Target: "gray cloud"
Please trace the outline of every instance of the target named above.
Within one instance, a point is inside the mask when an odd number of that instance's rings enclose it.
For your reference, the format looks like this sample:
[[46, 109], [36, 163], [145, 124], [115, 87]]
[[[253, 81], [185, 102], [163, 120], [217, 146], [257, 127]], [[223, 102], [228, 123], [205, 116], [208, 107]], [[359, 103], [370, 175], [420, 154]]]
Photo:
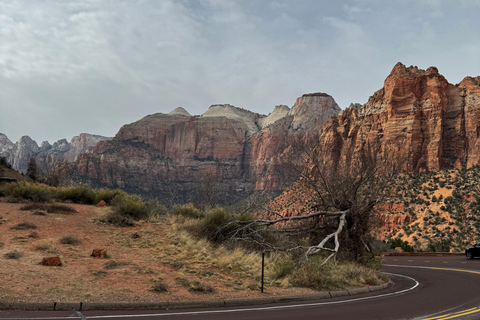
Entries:
[[122, 0], [0, 0], [0, 130], [14, 140], [25, 134], [39, 141], [69, 138], [82, 132], [113, 136], [122, 125], [156, 112], [168, 112], [181, 105], [193, 114], [201, 114], [213, 103], [229, 103], [268, 115], [276, 104], [292, 105], [297, 97], [304, 93], [321, 91], [331, 94], [343, 109], [351, 102], [364, 103], [373, 92], [380, 88], [394, 64], [399, 61], [425, 68], [434, 65], [452, 82], [459, 82], [465, 75], [480, 75], [480, 26], [477, 1], [377, 1], [352, 1], [224, 0], [164, 0], [160, 1]]

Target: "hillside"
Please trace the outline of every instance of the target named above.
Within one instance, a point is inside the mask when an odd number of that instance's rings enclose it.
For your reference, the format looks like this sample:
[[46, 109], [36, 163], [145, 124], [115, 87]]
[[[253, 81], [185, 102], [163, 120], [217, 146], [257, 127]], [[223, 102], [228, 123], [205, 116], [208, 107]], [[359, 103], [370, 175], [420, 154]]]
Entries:
[[[390, 197], [375, 207], [372, 222], [372, 233], [375, 238], [391, 243], [408, 250], [423, 251], [452, 251], [461, 252], [469, 245], [479, 240], [480, 228], [480, 166], [475, 166], [468, 169], [446, 169], [441, 171], [399, 175], [395, 181], [395, 188], [389, 191]], [[298, 183], [287, 189], [270, 203], [270, 209], [285, 216], [303, 215], [311, 212], [310, 205], [311, 199], [307, 191], [302, 184]]]
[[[121, 302], [164, 301], [224, 299], [313, 293], [311, 289], [293, 288], [282, 288], [269, 282], [264, 295], [259, 292], [260, 260], [259, 254], [250, 254], [237, 250], [233, 251], [215, 247], [203, 240], [194, 239], [181, 229], [182, 219], [163, 217], [154, 222], [140, 221], [133, 227], [118, 227], [98, 221], [109, 211], [108, 207], [99, 208], [89, 205], [67, 204], [77, 212], [66, 213], [61, 211], [52, 214], [40, 209], [23, 210], [26, 204], [0, 203], [0, 257], [2, 264], [0, 271], [0, 283], [10, 283], [15, 285], [2, 286], [0, 290], [0, 300], [4, 302], [12, 301], [21, 302], [79, 302]], [[59, 267], [49, 267], [40, 265], [43, 257], [59, 256], [63, 264]], [[107, 250], [106, 258], [94, 258], [89, 255], [97, 248]]]

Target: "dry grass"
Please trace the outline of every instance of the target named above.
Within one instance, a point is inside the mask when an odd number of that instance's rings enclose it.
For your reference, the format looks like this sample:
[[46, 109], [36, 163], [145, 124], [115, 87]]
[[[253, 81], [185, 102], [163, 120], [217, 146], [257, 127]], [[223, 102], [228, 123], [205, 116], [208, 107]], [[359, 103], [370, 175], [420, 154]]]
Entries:
[[35, 250], [44, 252], [50, 254], [54, 255], [58, 255], [60, 252], [52, 240], [42, 240], [44, 241], [40, 241], [34, 248]]
[[[199, 222], [183, 216], [156, 216], [156, 222], [138, 221], [136, 226], [122, 228], [98, 222], [100, 217], [109, 212], [112, 208], [97, 208], [85, 205], [72, 205], [79, 213], [72, 215], [53, 215], [41, 216], [29, 215], [30, 222], [37, 225], [39, 238], [28, 238], [28, 242], [13, 241], [13, 237], [19, 235], [26, 238], [29, 232], [12, 230], [10, 227], [22, 222], [26, 213], [19, 210], [22, 204], [0, 204], [0, 214], [6, 217], [8, 211], [8, 220], [1, 226], [0, 241], [5, 244], [0, 250], [1, 255], [14, 250], [21, 252], [24, 256], [17, 261], [4, 259], [4, 264], [0, 270], [0, 283], [5, 283], [14, 277], [16, 286], [0, 289], [0, 301], [30, 301], [35, 302], [58, 301], [134, 302], [143, 301], [165, 301], [219, 299], [272, 296], [277, 295], [309, 294], [314, 291], [303, 288], [280, 288], [271, 275], [275, 259], [271, 257], [266, 258], [268, 285], [264, 294], [259, 293], [259, 282], [261, 266], [261, 256], [238, 249], [233, 250], [194, 238], [182, 229], [186, 226], [197, 227]], [[38, 263], [46, 256], [59, 256], [63, 264], [62, 268], [45, 268]], [[80, 244], [73, 246], [60, 245], [59, 239], [70, 235], [83, 240]], [[90, 256], [93, 248], [107, 249], [110, 260], [96, 259]], [[185, 279], [183, 285], [175, 279]], [[142, 237], [132, 238], [137, 233]]]

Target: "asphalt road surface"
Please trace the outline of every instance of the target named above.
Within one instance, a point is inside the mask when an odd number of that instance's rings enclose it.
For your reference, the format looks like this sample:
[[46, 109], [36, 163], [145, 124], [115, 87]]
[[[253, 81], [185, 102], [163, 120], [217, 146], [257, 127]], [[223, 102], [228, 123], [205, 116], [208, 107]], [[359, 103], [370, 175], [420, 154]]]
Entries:
[[465, 320], [480, 319], [480, 259], [468, 260], [462, 256], [452, 256], [448, 257], [387, 257], [385, 269], [395, 284], [387, 289], [360, 295], [300, 303], [280, 304], [235, 308], [140, 311], [98, 311], [72, 312], [26, 312], [0, 311], [0, 320], [11, 319], [90, 319], [107, 320], [112, 319], [135, 320], [172, 319], [211, 320], [222, 319], [235, 320], [246, 319], [250, 320], [287, 319], [370, 320], [380, 319], [384, 320], [417, 319], [433, 320], [448, 319]]

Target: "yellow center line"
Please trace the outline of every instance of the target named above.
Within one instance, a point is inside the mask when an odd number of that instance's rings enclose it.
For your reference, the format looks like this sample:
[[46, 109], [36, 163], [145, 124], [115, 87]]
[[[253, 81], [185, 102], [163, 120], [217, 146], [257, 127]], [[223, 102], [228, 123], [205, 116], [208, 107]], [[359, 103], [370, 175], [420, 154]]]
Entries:
[[[443, 320], [457, 318], [463, 316], [480, 312], [480, 307], [477, 307], [473, 308], [461, 311], [455, 313], [447, 314], [439, 316], [427, 318], [423, 318], [422, 320]], [[386, 265], [384, 266], [393, 267], [416, 268], [424, 269], [443, 270], [460, 272], [476, 274], [480, 274], [480, 271], [469, 270], [449, 268], [433, 267], [419, 266], [397, 265]]]
[[421, 320], [443, 320], [456, 318], [467, 315], [475, 313], [480, 312], [480, 310], [477, 306], [477, 308], [470, 309], [455, 313], [451, 314], [447, 314], [445, 315], [428, 318], [424, 318]]

